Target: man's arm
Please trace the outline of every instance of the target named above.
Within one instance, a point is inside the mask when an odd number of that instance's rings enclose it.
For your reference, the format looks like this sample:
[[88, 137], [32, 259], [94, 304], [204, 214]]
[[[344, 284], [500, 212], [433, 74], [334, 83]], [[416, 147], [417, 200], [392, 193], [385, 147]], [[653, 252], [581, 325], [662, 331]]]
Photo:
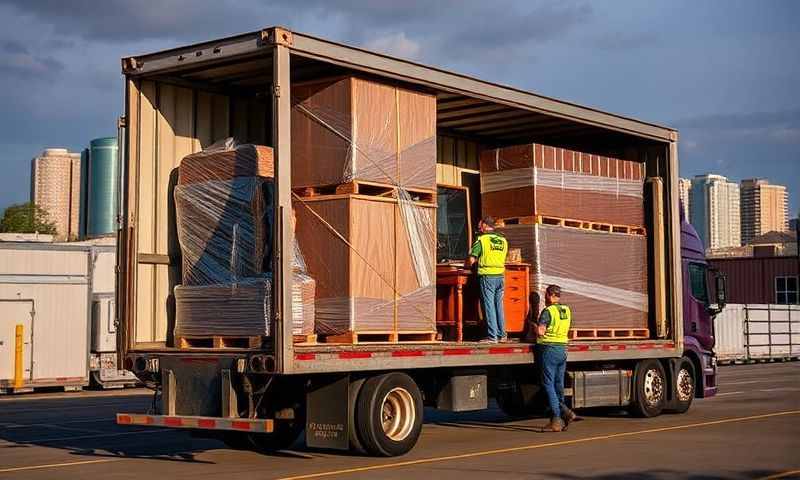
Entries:
[[541, 313], [538, 320], [537, 325], [537, 336], [541, 337], [545, 335], [546, 330], [549, 325], [550, 321], [551, 321], [549, 311], [545, 308]]
[[471, 269], [474, 264], [480, 256], [482, 252], [481, 247], [480, 240], [476, 240], [473, 244], [469, 253], [464, 263], [464, 267], [467, 269]]

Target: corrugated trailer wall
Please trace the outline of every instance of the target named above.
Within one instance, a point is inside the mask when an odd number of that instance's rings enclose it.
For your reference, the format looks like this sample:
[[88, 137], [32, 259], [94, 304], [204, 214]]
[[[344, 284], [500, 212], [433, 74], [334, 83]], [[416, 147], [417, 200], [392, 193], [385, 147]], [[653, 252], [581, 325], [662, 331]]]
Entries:
[[135, 259], [125, 259], [135, 278], [134, 289], [127, 288], [126, 311], [135, 326], [134, 341], [139, 344], [166, 342], [174, 310], [171, 293], [180, 276], [180, 251], [174, 229], [174, 208], [172, 193], [177, 177], [177, 167], [184, 156], [201, 150], [214, 142], [230, 136], [241, 142], [267, 144], [271, 127], [266, 102], [197, 90], [149, 80], [128, 80], [128, 123], [129, 127], [128, 168], [128, 224], [133, 227], [125, 238], [130, 250], [138, 253]]
[[14, 367], [14, 333], [17, 323], [24, 326], [24, 387], [55, 385], [84, 385], [88, 382], [89, 288], [89, 262], [87, 249], [74, 250], [10, 245], [0, 249], [0, 389], [13, 385]]

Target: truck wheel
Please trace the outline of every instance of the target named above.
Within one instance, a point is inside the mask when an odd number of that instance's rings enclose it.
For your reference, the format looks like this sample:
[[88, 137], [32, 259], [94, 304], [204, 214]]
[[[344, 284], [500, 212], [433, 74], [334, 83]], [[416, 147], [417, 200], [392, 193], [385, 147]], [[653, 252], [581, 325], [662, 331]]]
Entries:
[[361, 455], [368, 454], [362, 443], [359, 437], [356, 416], [357, 407], [359, 394], [366, 379], [362, 378], [351, 381], [349, 388], [348, 412], [349, 422], [349, 440], [351, 452]]
[[666, 400], [667, 384], [665, 372], [660, 362], [656, 360], [651, 359], [639, 362], [636, 366], [634, 377], [633, 394], [633, 398], [629, 410], [632, 415], [639, 417], [647, 418], [656, 416], [660, 414], [664, 408]]
[[675, 382], [673, 386], [674, 389], [675, 401], [674, 407], [670, 409], [670, 412], [677, 413], [685, 413], [691, 406], [695, 393], [695, 371], [694, 366], [690, 360], [684, 357], [679, 362], [674, 374]]
[[394, 372], [372, 377], [365, 382], [359, 394], [356, 409], [356, 421], [359, 437], [368, 453], [377, 456], [396, 456], [405, 454], [413, 448], [417, 441], [422, 428], [423, 401], [418, 386], [407, 374]]

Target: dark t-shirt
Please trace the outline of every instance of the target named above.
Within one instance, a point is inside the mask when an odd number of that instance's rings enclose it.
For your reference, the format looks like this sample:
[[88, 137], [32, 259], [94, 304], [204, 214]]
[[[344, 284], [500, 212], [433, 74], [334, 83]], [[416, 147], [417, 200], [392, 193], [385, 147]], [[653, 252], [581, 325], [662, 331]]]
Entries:
[[549, 326], [551, 319], [549, 311], [548, 311], [546, 307], [540, 314], [538, 321], [538, 324], [541, 325], [545, 326], [546, 328]]

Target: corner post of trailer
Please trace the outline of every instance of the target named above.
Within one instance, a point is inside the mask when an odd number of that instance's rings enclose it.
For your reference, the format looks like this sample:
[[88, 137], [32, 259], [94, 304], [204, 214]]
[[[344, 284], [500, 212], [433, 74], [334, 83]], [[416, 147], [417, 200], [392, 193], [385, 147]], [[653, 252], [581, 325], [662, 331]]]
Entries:
[[292, 299], [292, 269], [294, 246], [294, 236], [292, 217], [291, 178], [291, 108], [290, 85], [290, 59], [291, 33], [281, 28], [276, 27], [261, 32], [263, 42], [272, 46], [273, 80], [271, 95], [273, 102], [273, 144], [275, 159], [276, 185], [275, 204], [275, 256], [273, 265], [274, 323], [273, 334], [276, 373], [288, 373], [292, 370], [293, 362]]
[[678, 143], [678, 132], [671, 132], [668, 153], [669, 157], [668, 162], [669, 167], [665, 176], [669, 181], [669, 196], [669, 222], [671, 235], [669, 252], [672, 266], [671, 270], [672, 300], [673, 334], [677, 352], [681, 356], [684, 350], [683, 297], [682, 281], [681, 232], [679, 181]]

